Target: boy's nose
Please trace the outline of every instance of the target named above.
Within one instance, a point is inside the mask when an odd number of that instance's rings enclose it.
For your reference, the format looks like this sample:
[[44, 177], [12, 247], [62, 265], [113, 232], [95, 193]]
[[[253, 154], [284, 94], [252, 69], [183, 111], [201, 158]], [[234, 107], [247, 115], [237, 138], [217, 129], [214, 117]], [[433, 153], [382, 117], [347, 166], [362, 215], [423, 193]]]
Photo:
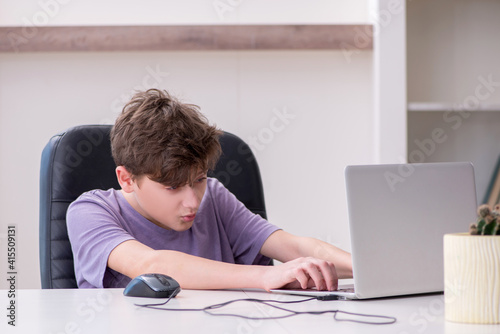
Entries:
[[201, 201], [201, 200], [198, 193], [191, 187], [186, 187], [186, 191], [185, 195], [183, 199], [183, 206], [192, 209], [196, 209], [198, 208]]

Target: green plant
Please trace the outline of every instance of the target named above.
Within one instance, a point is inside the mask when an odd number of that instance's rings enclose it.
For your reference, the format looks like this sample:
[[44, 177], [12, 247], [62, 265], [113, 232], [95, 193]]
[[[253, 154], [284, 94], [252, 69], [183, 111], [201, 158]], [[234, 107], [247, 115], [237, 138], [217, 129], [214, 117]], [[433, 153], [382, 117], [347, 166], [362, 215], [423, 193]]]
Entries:
[[476, 223], [472, 223], [469, 230], [471, 235], [500, 235], [500, 202], [492, 210], [489, 205], [485, 204], [479, 206], [478, 211], [478, 218]]

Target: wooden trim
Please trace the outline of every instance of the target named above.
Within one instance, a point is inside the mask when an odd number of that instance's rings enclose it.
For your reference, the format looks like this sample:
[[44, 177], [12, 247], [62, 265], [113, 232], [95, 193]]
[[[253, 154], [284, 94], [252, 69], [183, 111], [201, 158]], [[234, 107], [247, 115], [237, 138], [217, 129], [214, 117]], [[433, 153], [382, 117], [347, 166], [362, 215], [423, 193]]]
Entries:
[[24, 27], [0, 27], [0, 52], [41, 52], [64, 51], [76, 52], [81, 51], [162, 51], [185, 50], [326, 50], [330, 49], [347, 50], [358, 50], [373, 49], [372, 25], [203, 25], [177, 26], [68, 26]]

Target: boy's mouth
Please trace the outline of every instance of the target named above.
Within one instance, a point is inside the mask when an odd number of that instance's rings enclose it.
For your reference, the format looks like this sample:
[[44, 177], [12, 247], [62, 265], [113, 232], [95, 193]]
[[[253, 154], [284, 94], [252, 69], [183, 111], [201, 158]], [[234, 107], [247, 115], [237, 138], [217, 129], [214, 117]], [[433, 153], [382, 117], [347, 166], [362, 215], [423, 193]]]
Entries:
[[193, 214], [181, 216], [181, 219], [185, 222], [190, 222], [194, 220], [196, 215], [195, 213]]

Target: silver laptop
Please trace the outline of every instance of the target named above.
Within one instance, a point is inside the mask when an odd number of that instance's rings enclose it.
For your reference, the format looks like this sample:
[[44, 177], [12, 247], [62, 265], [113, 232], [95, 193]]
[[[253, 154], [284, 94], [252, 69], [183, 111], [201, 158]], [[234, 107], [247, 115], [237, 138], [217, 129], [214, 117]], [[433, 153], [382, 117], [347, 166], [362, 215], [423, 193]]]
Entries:
[[445, 233], [466, 232], [470, 223], [476, 221], [476, 209], [477, 205], [474, 172], [472, 163], [440, 163], [346, 166], [345, 173], [353, 267], [354, 287], [339, 287], [339, 291], [331, 292], [311, 290], [274, 290], [274, 292], [316, 296], [341, 296], [347, 298], [362, 299], [439, 292], [444, 290], [443, 257], [443, 237]]

